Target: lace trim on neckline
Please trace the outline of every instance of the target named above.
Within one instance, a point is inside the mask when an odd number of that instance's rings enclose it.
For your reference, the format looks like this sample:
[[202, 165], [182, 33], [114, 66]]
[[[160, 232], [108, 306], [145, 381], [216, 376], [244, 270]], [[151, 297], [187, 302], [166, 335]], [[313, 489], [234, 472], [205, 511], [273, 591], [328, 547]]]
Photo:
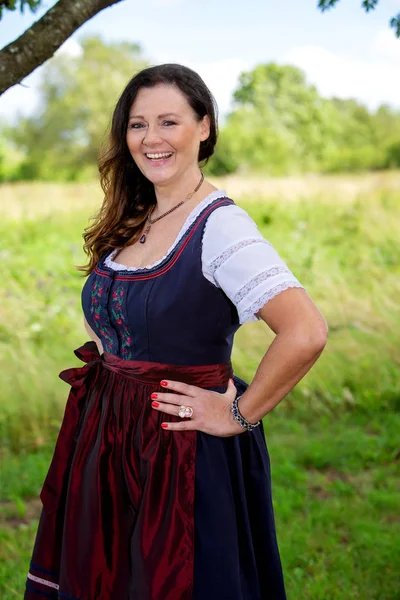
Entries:
[[218, 190], [214, 190], [201, 201], [190, 213], [174, 241], [164, 256], [152, 264], [147, 266], [137, 267], [132, 266], [130, 267], [114, 261], [112, 259], [121, 248], [115, 248], [105, 257], [104, 264], [112, 270], [137, 271], [144, 271], [153, 269], [158, 266], [169, 256], [179, 243], [186, 232], [195, 221], [203, 210], [205, 208], [215, 200], [227, 197], [226, 191], [222, 189]]

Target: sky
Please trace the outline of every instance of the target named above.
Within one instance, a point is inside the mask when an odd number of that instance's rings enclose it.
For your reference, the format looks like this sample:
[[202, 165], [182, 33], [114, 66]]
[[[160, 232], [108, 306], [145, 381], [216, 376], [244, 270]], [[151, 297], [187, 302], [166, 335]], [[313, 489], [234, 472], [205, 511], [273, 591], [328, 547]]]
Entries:
[[[80, 37], [97, 34], [107, 41], [124, 40], [139, 43], [150, 63], [178, 62], [194, 69], [201, 75], [215, 96], [222, 116], [229, 113], [232, 95], [241, 72], [254, 68], [257, 64], [271, 62], [296, 65], [304, 71], [309, 82], [315, 85], [324, 97], [356, 98], [373, 110], [384, 103], [400, 109], [400, 42], [388, 25], [390, 18], [400, 12], [400, 0], [381, 0], [375, 10], [367, 14], [361, 7], [361, 0], [341, 0], [333, 10], [322, 13], [317, 9], [317, 0], [193, 0], [126, 0], [103, 11], [81, 27], [58, 51], [73, 54], [79, 52]], [[0, 97], [0, 119], [15, 122], [20, 114], [30, 114], [39, 106], [37, 92], [41, 71], [40, 67], [19, 85], [13, 87]], [[54, 0], [44, 0], [42, 9], [34, 14], [27, 10], [23, 13], [6, 11], [0, 24], [0, 48], [19, 36], [54, 4]]]

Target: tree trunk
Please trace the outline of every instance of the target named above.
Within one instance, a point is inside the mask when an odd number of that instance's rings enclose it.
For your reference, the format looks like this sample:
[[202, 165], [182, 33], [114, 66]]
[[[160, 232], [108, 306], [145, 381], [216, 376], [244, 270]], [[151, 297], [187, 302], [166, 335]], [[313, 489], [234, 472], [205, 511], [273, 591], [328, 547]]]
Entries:
[[59, 0], [41, 19], [37, 21], [17, 39], [6, 46], [0, 52], [0, 95], [12, 86], [20, 82], [35, 69], [53, 56], [56, 50], [83, 24], [105, 8], [110, 7], [122, 0]]

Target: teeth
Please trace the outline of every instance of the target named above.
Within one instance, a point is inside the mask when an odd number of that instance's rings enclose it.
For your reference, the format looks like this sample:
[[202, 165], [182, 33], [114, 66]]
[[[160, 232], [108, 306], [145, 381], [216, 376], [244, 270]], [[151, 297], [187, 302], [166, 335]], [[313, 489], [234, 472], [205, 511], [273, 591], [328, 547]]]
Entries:
[[165, 153], [153, 153], [155, 154], [146, 153], [146, 156], [151, 159], [157, 159], [170, 157], [172, 154], [172, 152], [169, 152]]

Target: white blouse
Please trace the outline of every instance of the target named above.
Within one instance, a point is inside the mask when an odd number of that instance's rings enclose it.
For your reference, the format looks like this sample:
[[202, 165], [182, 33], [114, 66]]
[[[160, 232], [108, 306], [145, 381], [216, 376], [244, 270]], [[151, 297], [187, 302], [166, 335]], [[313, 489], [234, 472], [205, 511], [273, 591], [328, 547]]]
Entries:
[[[257, 320], [259, 310], [271, 299], [286, 289], [293, 287], [304, 288], [272, 246], [262, 235], [253, 219], [241, 208], [235, 205], [228, 205], [215, 209], [207, 219], [204, 231], [202, 249], [202, 268], [204, 276], [215, 286], [221, 288], [237, 308], [240, 323]], [[205, 207], [218, 198], [228, 197], [225, 190], [217, 190], [212, 192], [195, 207], [186, 220], [177, 237], [165, 256], [151, 265], [140, 267], [140, 271], [152, 269], [162, 262], [174, 249], [186, 231]], [[127, 267], [112, 260], [120, 248], [116, 248], [105, 258], [105, 263], [110, 269], [119, 270], [138, 271], [139, 267]]]

